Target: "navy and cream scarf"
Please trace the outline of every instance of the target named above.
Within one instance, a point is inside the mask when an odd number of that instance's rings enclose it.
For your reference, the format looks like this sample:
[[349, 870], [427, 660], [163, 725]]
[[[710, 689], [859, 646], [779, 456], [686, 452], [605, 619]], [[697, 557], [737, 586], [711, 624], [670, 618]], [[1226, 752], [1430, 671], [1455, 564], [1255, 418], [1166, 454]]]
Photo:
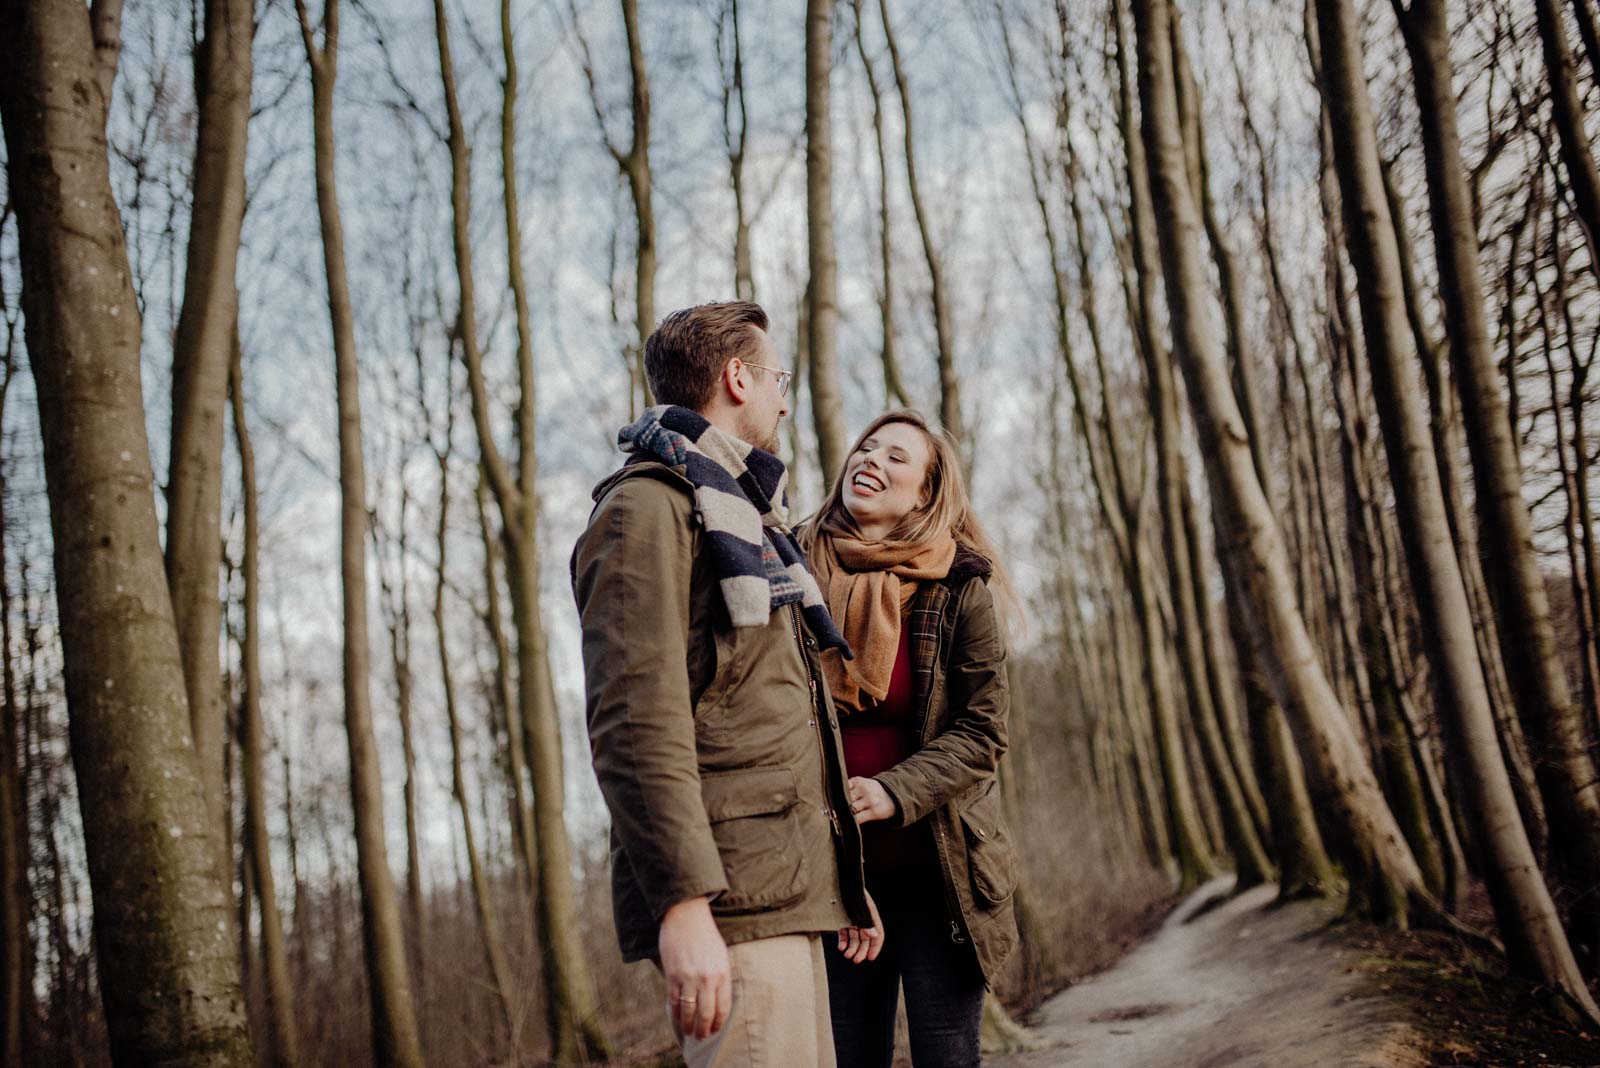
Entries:
[[693, 487], [694, 506], [709, 539], [721, 589], [734, 627], [766, 626], [774, 609], [797, 601], [809, 626], [825, 648], [838, 648], [846, 659], [852, 658], [851, 649], [835, 625], [802, 551], [787, 523], [786, 467], [777, 457], [723, 432], [695, 411], [681, 406], [661, 405], [648, 408], [638, 420], [619, 431], [618, 444], [623, 451], [644, 453], [682, 470]]

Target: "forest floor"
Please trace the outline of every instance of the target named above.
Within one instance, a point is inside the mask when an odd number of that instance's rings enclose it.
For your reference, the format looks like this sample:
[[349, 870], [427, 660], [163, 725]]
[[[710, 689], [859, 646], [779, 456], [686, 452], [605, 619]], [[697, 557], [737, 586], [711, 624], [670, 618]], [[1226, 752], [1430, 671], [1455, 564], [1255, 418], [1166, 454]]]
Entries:
[[1037, 1049], [985, 1059], [992, 1068], [1390, 1068], [1448, 1065], [1506, 1068], [1600, 1065], [1600, 1041], [1561, 1026], [1542, 1011], [1527, 991], [1511, 984], [1452, 937], [1429, 934], [1399, 934], [1356, 923], [1340, 923], [1338, 903], [1318, 899], [1274, 906], [1275, 886], [1265, 886], [1231, 897], [1231, 876], [1210, 882], [1187, 898], [1151, 937], [1115, 965], [1047, 1000], [1029, 1021]]

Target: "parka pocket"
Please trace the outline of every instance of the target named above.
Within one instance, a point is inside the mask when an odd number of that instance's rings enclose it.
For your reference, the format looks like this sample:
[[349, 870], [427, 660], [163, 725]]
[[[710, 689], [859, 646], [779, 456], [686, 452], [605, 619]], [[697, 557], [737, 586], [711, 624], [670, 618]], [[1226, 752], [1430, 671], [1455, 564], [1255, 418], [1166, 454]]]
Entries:
[[1011, 897], [1017, 886], [1017, 868], [1015, 852], [1002, 815], [999, 791], [994, 780], [989, 780], [974, 799], [958, 810], [965, 833], [971, 880], [976, 901], [980, 907], [989, 908], [999, 904]]
[[710, 903], [714, 914], [730, 915], [777, 910], [794, 904], [804, 896], [804, 859], [800, 836], [800, 800], [793, 770], [781, 767], [760, 767], [702, 774], [702, 794], [729, 888]]

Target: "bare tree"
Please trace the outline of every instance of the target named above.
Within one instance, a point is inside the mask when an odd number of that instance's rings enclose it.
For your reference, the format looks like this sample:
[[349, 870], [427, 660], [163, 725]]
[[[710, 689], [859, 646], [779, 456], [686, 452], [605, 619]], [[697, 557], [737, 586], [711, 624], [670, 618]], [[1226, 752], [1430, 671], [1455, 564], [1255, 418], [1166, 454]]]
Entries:
[[241, 649], [242, 691], [241, 704], [242, 768], [247, 854], [261, 922], [261, 945], [271, 1042], [271, 1063], [279, 1068], [291, 1068], [299, 1061], [293, 985], [290, 976], [272, 866], [266, 811], [259, 622], [260, 577], [259, 560], [260, 526], [255, 456], [245, 410], [241, 355], [236, 334], [228, 373], [235, 441], [239, 459], [244, 526], [242, 573], [243, 591]]
[[[237, 312], [236, 270], [245, 205], [246, 130], [250, 114], [254, 9], [250, 0], [205, 0], [203, 37], [196, 43], [195, 84], [198, 113], [193, 182], [193, 202], [182, 305], [173, 347], [171, 447], [167, 488], [166, 567], [183, 659], [193, 736], [219, 844], [226, 841], [223, 801], [223, 708], [218, 650], [220, 619], [218, 580], [222, 540], [220, 526], [223, 442], [229, 370]], [[225, 871], [228, 857], [218, 856]]]
[[0, 69], [0, 116], [7, 147], [8, 186], [16, 204], [27, 345], [36, 388], [54, 540], [57, 600], [71, 743], [88, 865], [101, 996], [114, 1061], [125, 1064], [252, 1065], [218, 847], [191, 734], [179, 643], [160, 550], [140, 376], [140, 318], [119, 214], [113, 197], [104, 132], [115, 71], [120, 4], [103, 0], [90, 9], [80, 4], [12, 3], [0, 9], [0, 30], [16, 52]]
[[[459, 290], [459, 313], [456, 328], [468, 374], [474, 422], [482, 461], [504, 525], [513, 619], [517, 635], [518, 703], [531, 778], [538, 859], [535, 904], [552, 1060], [565, 1065], [607, 1055], [607, 1045], [597, 1017], [597, 999], [579, 935], [564, 810], [561, 736], [539, 599], [538, 509], [532, 335], [525, 293], [518, 293], [518, 406], [516, 414], [518, 463], [514, 472], [495, 443], [476, 321], [475, 283], [471, 243], [470, 151], [458, 101], [444, 0], [434, 0], [435, 25], [443, 91], [449, 122], [453, 245]], [[516, 262], [521, 256], [518, 222], [514, 215], [514, 140], [503, 151], [510, 260]], [[514, 133], [515, 69], [508, 64], [502, 131]], [[513, 59], [509, 17], [502, 9], [502, 35], [508, 59]]]
[[[1497, 615], [1504, 659], [1520, 720], [1537, 740], [1541, 758], [1533, 762], [1551, 825], [1552, 856], [1574, 886], [1600, 886], [1600, 775], [1588, 750], [1578, 710], [1571, 699], [1551, 617], [1545, 582], [1533, 544], [1530, 515], [1522, 494], [1522, 469], [1486, 327], [1476, 228], [1458, 129], [1447, 12], [1443, 0], [1392, 0], [1412, 62], [1416, 86], [1449, 351], [1476, 480], [1480, 549], [1494, 563], [1484, 570]], [[1585, 895], [1575, 901], [1570, 921], [1576, 940], [1600, 952], [1600, 903]]]
[[653, 181], [649, 156], [651, 107], [649, 82], [643, 53], [637, 0], [620, 0], [629, 57], [631, 136], [626, 148], [616, 145], [608, 134], [592, 58], [578, 25], [576, 10], [572, 11], [572, 22], [579, 41], [581, 62], [600, 135], [629, 189], [636, 220], [635, 293], [635, 338], [629, 345], [634, 394], [646, 406], [654, 403], [644, 371], [644, 342], [655, 327], [656, 229], [653, 202]]
[[1316, 0], [1322, 94], [1339, 150], [1333, 155], [1342, 193], [1346, 245], [1354, 270], [1381, 429], [1396, 487], [1396, 508], [1443, 722], [1451, 734], [1451, 752], [1463, 784], [1464, 802], [1484, 853], [1485, 873], [1496, 916], [1514, 965], [1563, 993], [1582, 1016], [1596, 1020], [1600, 1014], [1580, 975], [1519, 816], [1500, 749], [1456, 553], [1444, 515], [1444, 499], [1425, 414], [1410, 366], [1412, 344], [1400, 294], [1399, 261], [1384, 195], [1356, 18], [1348, 0]]
[[832, 56], [832, 25], [836, 0], [807, 0], [805, 31], [807, 215], [809, 281], [807, 287], [806, 339], [811, 401], [817, 438], [819, 472], [824, 494], [844, 462], [845, 437], [841, 394], [838, 382], [837, 332], [838, 306], [837, 266], [833, 225], [833, 158], [830, 91]]
[[724, 72], [721, 92], [722, 132], [729, 165], [730, 185], [734, 200], [734, 289], [738, 300], [755, 301], [755, 291], [751, 245], [751, 214], [748, 204], [746, 162], [749, 140], [748, 101], [745, 86], [743, 47], [739, 0], [726, 0], [717, 12], [716, 43], [719, 70]]
[[341, 503], [341, 567], [344, 632], [343, 670], [346, 727], [364, 933], [363, 941], [376, 1057], [383, 1063], [419, 1068], [423, 1061], [406, 959], [405, 940], [388, 859], [382, 811], [381, 773], [372, 722], [365, 544], [367, 514], [354, 311], [346, 270], [343, 227], [335, 179], [334, 99], [339, 45], [339, 0], [325, 0], [320, 47], [305, 0], [296, 0], [296, 11], [312, 84], [315, 177], [336, 371]]
[[[5, 454], [5, 404], [16, 370], [16, 344], [17, 320], [1, 292], [0, 309], [5, 332], [3, 362], [0, 368], [0, 662], [0, 702], [0, 827], [0, 1062], [23, 1064], [25, 1033], [32, 1000], [32, 942], [28, 928], [31, 900], [28, 872], [30, 854], [27, 783], [23, 773], [22, 719], [13, 654], [13, 597], [7, 558], [7, 458]], [[5, 231], [12, 209], [8, 201], [0, 209], [0, 234]]]
[[[879, 11], [902, 114], [902, 129], [908, 189], [930, 279], [930, 295], [934, 319], [940, 392], [940, 417], [943, 427], [964, 444], [963, 428], [958, 379], [955, 367], [954, 342], [948, 283], [942, 257], [935, 243], [917, 172], [912, 103], [907, 77], [889, 15], [888, 0], [879, 0]], [[887, 214], [883, 222], [887, 228]]]
[[872, 61], [867, 51], [862, 23], [863, 9], [861, 0], [852, 0], [854, 15], [854, 38], [867, 80], [872, 102], [873, 127], [878, 167], [879, 218], [878, 223], [880, 279], [878, 298], [882, 339], [880, 350], [887, 404], [912, 405], [904, 385], [896, 352], [896, 326], [894, 312], [892, 234], [888, 163], [882, 94]]
[[1316, 656], [1295, 598], [1279, 528], [1263, 493], [1217, 338], [1200, 300], [1206, 288], [1199, 249], [1201, 225], [1194, 203], [1178, 114], [1170, 45], [1170, 9], [1166, 0], [1135, 0], [1141, 121], [1167, 297], [1179, 363], [1185, 378], [1213, 500], [1227, 528], [1240, 533], [1224, 551], [1224, 578], [1239, 585], [1243, 598], [1254, 610], [1248, 618], [1257, 652], [1293, 730], [1321, 809], [1337, 832], [1336, 842], [1351, 880], [1353, 910], [1405, 922], [1412, 905], [1425, 895], [1417, 865], [1384, 800], [1348, 720]]

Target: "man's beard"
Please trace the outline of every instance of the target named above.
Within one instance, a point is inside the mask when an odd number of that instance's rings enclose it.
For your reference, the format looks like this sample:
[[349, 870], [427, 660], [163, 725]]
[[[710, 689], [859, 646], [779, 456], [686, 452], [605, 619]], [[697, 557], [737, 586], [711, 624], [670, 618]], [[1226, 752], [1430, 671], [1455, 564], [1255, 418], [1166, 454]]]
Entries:
[[781, 446], [776, 422], [769, 428], [764, 428], [752, 419], [744, 422], [739, 435], [741, 439], [755, 447], [777, 456]]

